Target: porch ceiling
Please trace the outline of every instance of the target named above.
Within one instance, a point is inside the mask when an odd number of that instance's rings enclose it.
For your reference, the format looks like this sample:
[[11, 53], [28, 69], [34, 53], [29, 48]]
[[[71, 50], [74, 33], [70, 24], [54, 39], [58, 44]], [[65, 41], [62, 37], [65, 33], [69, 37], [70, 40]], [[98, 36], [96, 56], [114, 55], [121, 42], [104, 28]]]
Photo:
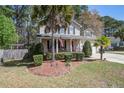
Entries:
[[[58, 38], [65, 39], [78, 39], [83, 40], [81, 39], [86, 40], [95, 40], [97, 38], [92, 37], [88, 38], [88, 37], [81, 36], [71, 35], [54, 35], [55, 40], [56, 39]], [[36, 37], [39, 37], [37, 38], [46, 39], [51, 39], [51, 35], [41, 35]]]

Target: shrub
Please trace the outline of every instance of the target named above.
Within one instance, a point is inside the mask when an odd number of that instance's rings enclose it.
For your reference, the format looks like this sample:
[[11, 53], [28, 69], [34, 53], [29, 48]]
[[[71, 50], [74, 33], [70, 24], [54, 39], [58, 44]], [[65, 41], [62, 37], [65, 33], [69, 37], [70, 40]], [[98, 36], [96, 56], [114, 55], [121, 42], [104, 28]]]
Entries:
[[70, 64], [72, 57], [73, 57], [71, 53], [67, 53], [66, 55], [65, 53], [65, 64], [66, 66], [70, 66]]
[[24, 59], [28, 59], [33, 60], [33, 55], [43, 54], [43, 47], [42, 43], [35, 44], [33, 43], [29, 46], [28, 53]]
[[76, 58], [76, 56], [77, 52], [72, 52], [72, 58]]
[[66, 53], [59, 53], [55, 54], [55, 56], [56, 60], [60, 60], [64, 59], [64, 54]]
[[44, 56], [46, 60], [51, 60], [52, 58], [52, 53], [46, 53]]
[[[65, 58], [65, 54], [67, 54], [71, 52], [64, 52], [62, 53], [56, 53], [55, 55], [55, 59], [58, 60], [63, 60]], [[52, 58], [52, 53], [46, 53], [48, 54], [44, 55], [44, 59], [49, 60], [53, 59]], [[76, 58], [76, 53], [74, 52], [75, 53], [71, 53], [72, 54], [72, 58]]]
[[43, 54], [44, 51], [42, 50], [44, 50], [43, 45], [42, 43], [39, 43], [34, 46], [33, 55], [42, 54]]
[[85, 57], [90, 57], [92, 54], [92, 50], [91, 43], [89, 41], [85, 41], [83, 48], [83, 51], [85, 55]]
[[23, 58], [23, 60], [33, 61], [33, 53], [35, 45], [33, 42], [29, 47], [28, 45], [28, 52]]
[[78, 61], [82, 61], [84, 57], [85, 56], [83, 52], [81, 53], [76, 53], [76, 60]]
[[[55, 59], [58, 60], [63, 60], [64, 58], [64, 54], [66, 53], [56, 53], [55, 55]], [[52, 53], [48, 53], [44, 56], [46, 59], [47, 60], [51, 60], [52, 58]]]
[[42, 65], [43, 59], [43, 55], [35, 55], [33, 56], [34, 62], [34, 64], [37, 66]]

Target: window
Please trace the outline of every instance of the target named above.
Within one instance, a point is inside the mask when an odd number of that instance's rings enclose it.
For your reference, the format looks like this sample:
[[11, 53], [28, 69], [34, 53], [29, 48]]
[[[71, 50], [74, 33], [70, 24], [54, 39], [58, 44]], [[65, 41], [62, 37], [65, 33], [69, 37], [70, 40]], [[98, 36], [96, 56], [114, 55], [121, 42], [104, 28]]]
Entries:
[[61, 28], [60, 30], [60, 34], [64, 34], [65, 30], [64, 32], [64, 28]]
[[69, 28], [70, 34], [75, 34], [75, 27], [71, 26]]
[[68, 26], [68, 34], [70, 34], [70, 28]]
[[73, 34], [75, 34], [75, 27], [73, 27]]
[[90, 31], [86, 31], [85, 34], [85, 36], [90, 37], [92, 36], [92, 33]]

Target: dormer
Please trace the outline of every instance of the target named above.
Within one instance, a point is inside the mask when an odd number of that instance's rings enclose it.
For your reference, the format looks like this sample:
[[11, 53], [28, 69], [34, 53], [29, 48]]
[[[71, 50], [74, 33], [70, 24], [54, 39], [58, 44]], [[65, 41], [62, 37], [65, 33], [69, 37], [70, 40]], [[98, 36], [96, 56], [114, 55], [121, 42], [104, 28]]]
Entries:
[[84, 32], [84, 37], [89, 37], [87, 38], [94, 37], [95, 36], [94, 31], [90, 28], [88, 28], [82, 32]]

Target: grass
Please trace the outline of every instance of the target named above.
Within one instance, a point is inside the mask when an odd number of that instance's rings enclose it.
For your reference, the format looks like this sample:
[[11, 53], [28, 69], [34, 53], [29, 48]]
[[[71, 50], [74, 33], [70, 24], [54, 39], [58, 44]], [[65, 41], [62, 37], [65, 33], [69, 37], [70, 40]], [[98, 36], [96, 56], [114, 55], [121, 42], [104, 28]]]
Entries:
[[70, 73], [63, 76], [55, 77], [46, 77], [34, 75], [29, 72], [28, 73], [27, 67], [22, 65], [23, 66], [0, 66], [0, 87], [124, 87], [124, 66], [123, 64], [108, 62], [101, 62], [96, 61], [92, 62], [84, 64], [81, 65], [72, 71]]

